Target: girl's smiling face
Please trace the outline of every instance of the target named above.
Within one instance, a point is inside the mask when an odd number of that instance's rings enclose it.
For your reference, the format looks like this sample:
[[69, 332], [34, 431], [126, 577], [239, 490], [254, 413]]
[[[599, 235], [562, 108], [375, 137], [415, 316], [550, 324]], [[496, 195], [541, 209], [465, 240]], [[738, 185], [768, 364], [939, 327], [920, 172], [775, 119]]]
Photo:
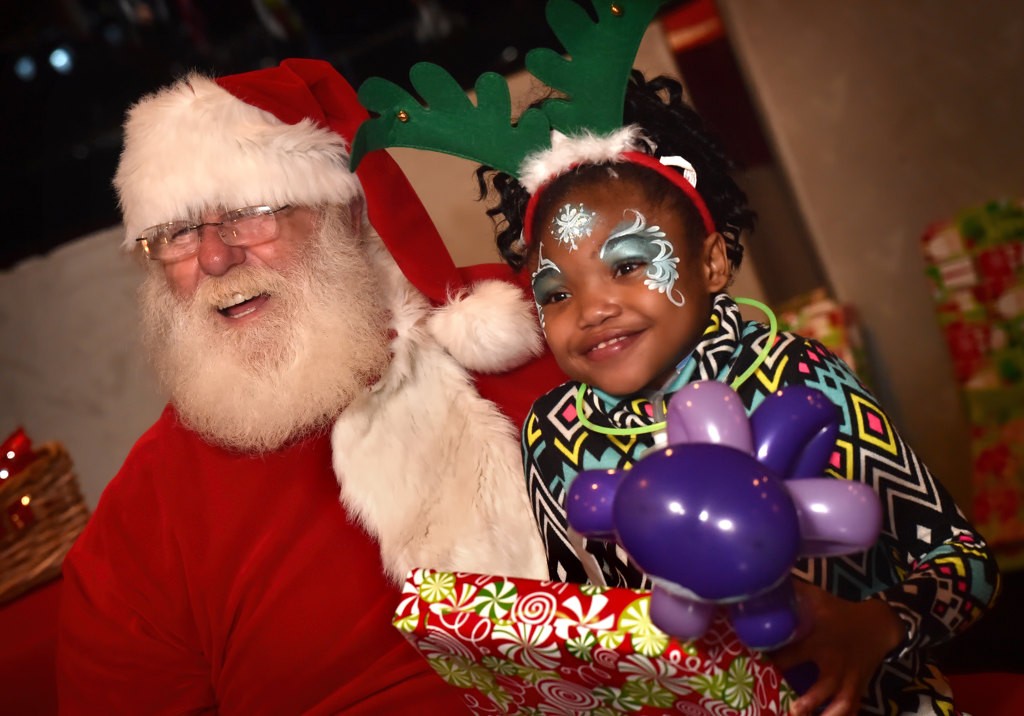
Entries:
[[617, 396], [659, 388], [674, 374], [676, 365], [696, 346], [709, 320], [712, 295], [727, 285], [728, 267], [722, 236], [716, 232], [699, 242], [686, 235], [687, 221], [671, 202], [653, 200], [637, 181], [622, 178], [572, 187], [536, 218], [533, 235], [540, 242], [536, 260], [531, 263], [533, 292], [546, 339], [560, 367], [569, 376]]

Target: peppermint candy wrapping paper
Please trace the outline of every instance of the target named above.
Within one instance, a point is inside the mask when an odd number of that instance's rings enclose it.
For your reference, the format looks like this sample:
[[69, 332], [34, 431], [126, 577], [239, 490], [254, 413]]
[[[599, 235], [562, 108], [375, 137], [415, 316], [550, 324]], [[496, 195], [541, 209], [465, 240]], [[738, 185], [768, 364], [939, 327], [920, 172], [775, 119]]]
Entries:
[[393, 622], [446, 682], [465, 691], [466, 706], [476, 714], [566, 715], [669, 714], [728, 716], [736, 714], [786, 714], [794, 695], [777, 670], [762, 657], [744, 647], [723, 617], [718, 616], [702, 639], [682, 643], [654, 627], [649, 618], [650, 592], [416, 568], [409, 574]]

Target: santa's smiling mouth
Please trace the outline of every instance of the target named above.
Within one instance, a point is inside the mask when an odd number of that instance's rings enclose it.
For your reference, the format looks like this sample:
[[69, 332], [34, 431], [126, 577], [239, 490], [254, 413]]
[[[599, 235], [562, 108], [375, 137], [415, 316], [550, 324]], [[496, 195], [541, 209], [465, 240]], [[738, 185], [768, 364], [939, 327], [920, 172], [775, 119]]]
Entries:
[[228, 318], [240, 318], [250, 314], [259, 308], [259, 306], [269, 298], [268, 294], [263, 293], [247, 296], [240, 293], [236, 293], [223, 304], [217, 308], [218, 312], [222, 315]]

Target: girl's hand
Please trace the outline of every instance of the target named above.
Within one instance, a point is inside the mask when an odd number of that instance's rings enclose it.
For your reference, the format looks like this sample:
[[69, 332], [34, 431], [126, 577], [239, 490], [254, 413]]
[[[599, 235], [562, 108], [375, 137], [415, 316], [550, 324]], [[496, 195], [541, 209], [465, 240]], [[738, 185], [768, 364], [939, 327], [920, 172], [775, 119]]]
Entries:
[[902, 622], [885, 602], [878, 599], [855, 602], [843, 600], [815, 586], [795, 579], [796, 594], [802, 622], [808, 625], [796, 640], [771, 655], [772, 662], [783, 671], [808, 661], [816, 663], [819, 673], [817, 681], [792, 704], [790, 716], [807, 716], [826, 703], [823, 716], [857, 715], [860, 702], [869, 682], [886, 656], [902, 642], [906, 632]]

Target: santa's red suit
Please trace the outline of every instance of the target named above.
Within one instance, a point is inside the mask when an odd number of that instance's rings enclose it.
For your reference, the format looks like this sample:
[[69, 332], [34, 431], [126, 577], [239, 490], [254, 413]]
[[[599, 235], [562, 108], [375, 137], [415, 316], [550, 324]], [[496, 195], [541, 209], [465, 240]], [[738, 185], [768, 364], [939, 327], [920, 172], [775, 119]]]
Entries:
[[[330, 434], [309, 438], [268, 454], [248, 455], [210, 445], [183, 426], [170, 406], [134, 447], [66, 561], [58, 666], [62, 713], [127, 714], [219, 712], [225, 714], [454, 714], [463, 709], [460, 692], [446, 685], [391, 624], [400, 581], [413, 565], [544, 578], [543, 554], [525, 495], [517, 428], [533, 397], [562, 380], [550, 359], [542, 358], [530, 303], [499, 266], [456, 269], [419, 201], [398, 168], [383, 151], [365, 159], [355, 179], [347, 170], [347, 142], [366, 115], [342, 77], [324, 62], [292, 59], [275, 68], [215, 80], [194, 76], [140, 102], [129, 115], [118, 184], [129, 242], [144, 227], [214, 206], [344, 203], [363, 193], [376, 235], [370, 252], [393, 317], [394, 357], [380, 381], [343, 411]], [[230, 183], [223, 178], [240, 150], [246, 152], [243, 171]], [[262, 147], [231, 147], [243, 135]]]
[[460, 694], [447, 689], [390, 624], [398, 592], [384, 575], [378, 550], [370, 536], [339, 506], [328, 437], [311, 438], [266, 456], [243, 456], [208, 444], [180, 425], [170, 407], [137, 444], [107, 490], [91, 522], [65, 565], [64, 631], [60, 685], [63, 712], [121, 714], [191, 713], [214, 709], [224, 714], [351, 713], [367, 714], [460, 712]]

